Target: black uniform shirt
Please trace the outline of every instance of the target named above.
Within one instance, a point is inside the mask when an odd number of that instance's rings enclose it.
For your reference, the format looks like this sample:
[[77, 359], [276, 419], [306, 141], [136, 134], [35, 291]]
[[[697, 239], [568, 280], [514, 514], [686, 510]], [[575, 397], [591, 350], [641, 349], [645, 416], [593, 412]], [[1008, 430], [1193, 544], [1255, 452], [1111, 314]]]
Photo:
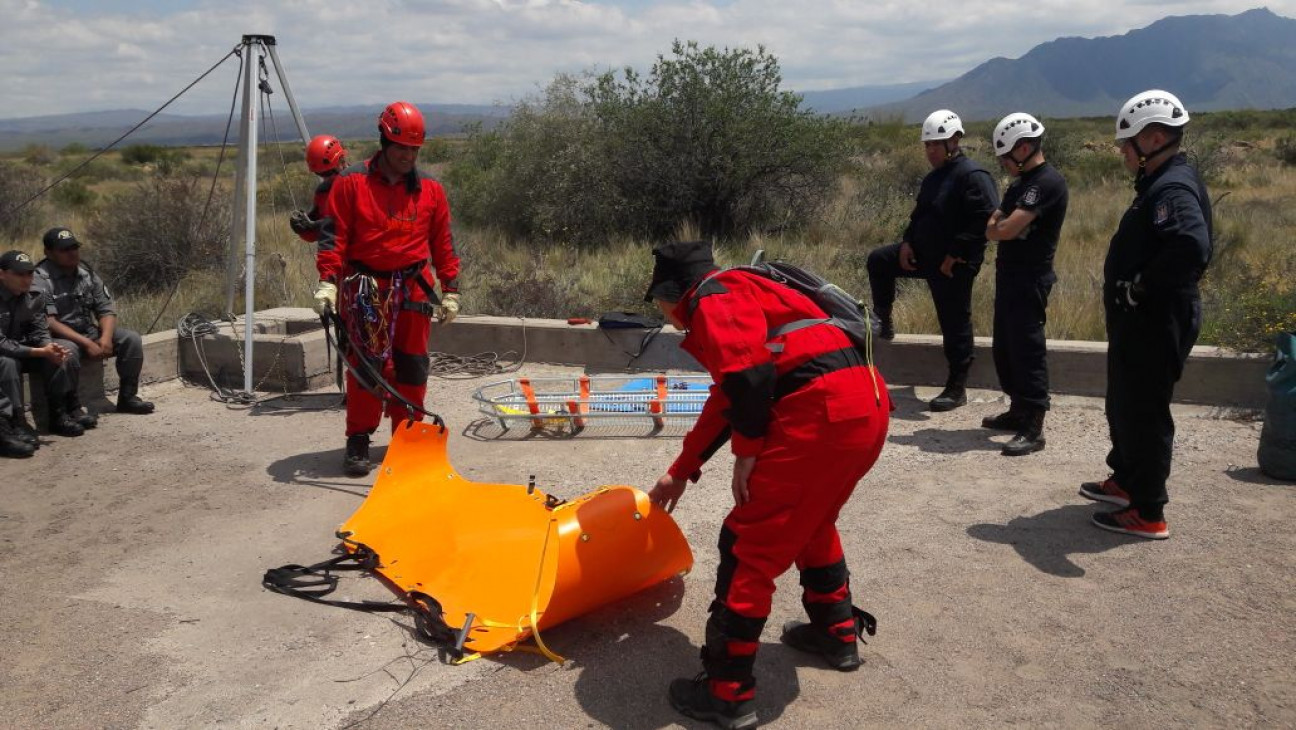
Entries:
[[1212, 214], [1208, 192], [1194, 168], [1188, 164], [1184, 155], [1180, 154], [1169, 159], [1154, 172], [1140, 179], [1135, 186], [1136, 195], [1111, 241], [1104, 267], [1105, 286], [1111, 291], [1117, 281], [1133, 281], [1137, 278], [1149, 296], [1195, 289], [1212, 256]]
[[986, 243], [985, 227], [990, 215], [998, 204], [997, 188], [989, 173], [977, 163], [960, 154], [927, 174], [922, 181], [910, 222], [904, 233], [904, 240], [911, 243], [922, 267], [929, 269], [939, 266], [947, 255], [977, 264], [983, 261]]
[[51, 342], [46, 316], [46, 307], [43, 295], [34, 289], [22, 294], [14, 294], [6, 287], [0, 284], [0, 356], [19, 358], [30, 357], [30, 348], [45, 346]]
[[102, 280], [93, 270], [81, 263], [75, 272], [66, 272], [46, 258], [37, 265], [32, 288], [45, 293], [48, 308], [47, 313], [79, 334], [93, 339], [99, 336], [98, 322], [102, 317], [115, 314], [113, 298]]
[[1064, 179], [1054, 166], [1045, 163], [1015, 178], [1005, 192], [1000, 210], [1004, 219], [1019, 209], [1034, 212], [1036, 216], [1016, 239], [999, 242], [996, 267], [1012, 267], [1051, 268], [1068, 205], [1068, 189]]

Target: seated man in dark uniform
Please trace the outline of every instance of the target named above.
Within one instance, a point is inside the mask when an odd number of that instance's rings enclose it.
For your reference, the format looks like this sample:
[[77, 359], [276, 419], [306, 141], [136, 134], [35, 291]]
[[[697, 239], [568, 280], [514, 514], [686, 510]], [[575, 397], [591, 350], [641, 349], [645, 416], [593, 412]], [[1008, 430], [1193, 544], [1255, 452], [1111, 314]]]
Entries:
[[[39, 440], [23, 414], [21, 376], [22, 372], [39, 372], [49, 393], [61, 393], [70, 388], [75, 389], [75, 382], [70, 380], [66, 365], [70, 348], [51, 340], [46, 321], [42, 296], [32, 288], [34, 265], [30, 257], [22, 251], [12, 250], [0, 255], [0, 457], [29, 457], [39, 448]], [[52, 411], [50, 415], [50, 431], [66, 436], [81, 436], [82, 428], [64, 413]]]
[[[118, 327], [113, 298], [99, 275], [80, 260], [80, 243], [68, 228], [56, 227], [46, 232], [43, 239], [46, 258], [37, 265], [34, 287], [46, 295], [49, 328], [53, 336], [68, 340], [77, 346], [69, 358], [69, 369], [78, 373], [82, 357], [99, 360], [115, 357], [120, 386], [116, 409], [118, 413], [147, 414], [154, 412], [153, 404], [138, 398], [139, 381], [143, 363], [143, 345], [139, 333]], [[93, 428], [97, 421], [97, 416], [82, 409], [76, 387], [67, 392], [64, 407], [84, 428]]]

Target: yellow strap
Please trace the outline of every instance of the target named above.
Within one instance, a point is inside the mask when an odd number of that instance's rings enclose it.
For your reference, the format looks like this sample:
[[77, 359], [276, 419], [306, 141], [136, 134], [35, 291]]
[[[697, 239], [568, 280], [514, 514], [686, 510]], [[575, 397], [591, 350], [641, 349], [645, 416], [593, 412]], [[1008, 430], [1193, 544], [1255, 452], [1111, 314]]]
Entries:
[[548, 546], [550, 542], [550, 538], [556, 527], [556, 519], [551, 517], [547, 530], [540, 560], [540, 565], [533, 593], [530, 615], [531, 631], [540, 653], [552, 661], [561, 665], [565, 662], [564, 658], [549, 650], [542, 640], [538, 626], [539, 605], [538, 605], [541, 586], [543, 578]]

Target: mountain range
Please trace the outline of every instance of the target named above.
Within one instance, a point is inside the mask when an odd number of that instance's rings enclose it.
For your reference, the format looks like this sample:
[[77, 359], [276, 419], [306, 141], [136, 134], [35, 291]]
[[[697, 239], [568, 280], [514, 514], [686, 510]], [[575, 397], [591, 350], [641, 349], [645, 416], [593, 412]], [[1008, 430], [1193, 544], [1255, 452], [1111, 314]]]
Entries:
[[[825, 114], [849, 114], [876, 119], [920, 120], [936, 108], [952, 108], [967, 120], [996, 119], [1011, 111], [1027, 111], [1044, 117], [1107, 116], [1133, 94], [1152, 87], [1173, 91], [1192, 112], [1245, 108], [1264, 109], [1296, 107], [1296, 21], [1260, 7], [1235, 15], [1171, 16], [1119, 36], [1091, 38], [1066, 37], [1042, 44], [1017, 59], [993, 58], [953, 80], [855, 87], [803, 93], [804, 107]], [[148, 115], [144, 110], [120, 110], [0, 120], [0, 150], [20, 149], [32, 143], [56, 148], [75, 142], [91, 147], [106, 145]], [[132, 136], [130, 142], [172, 145], [219, 144], [224, 134], [226, 115], [189, 116], [160, 114]], [[338, 106], [302, 110], [312, 130], [325, 130], [345, 139], [366, 138], [375, 133], [373, 106]], [[473, 123], [494, 124], [508, 116], [508, 107], [433, 103], [417, 105], [430, 115], [432, 135], [460, 132]], [[295, 139], [295, 129], [285, 108], [275, 120], [279, 139]]]
[[1012, 111], [1026, 111], [1044, 116], [1063, 117], [1110, 115], [1132, 95], [1153, 87], [1173, 91], [1191, 112], [1247, 108], [1267, 109], [1296, 107], [1296, 22], [1261, 7], [1235, 15], [1171, 16], [1122, 35], [1096, 38], [1063, 38], [1037, 46], [1018, 59], [994, 58], [954, 80], [906, 99], [861, 110], [863, 116], [919, 121], [934, 109], [950, 108], [969, 120], [997, 119]]

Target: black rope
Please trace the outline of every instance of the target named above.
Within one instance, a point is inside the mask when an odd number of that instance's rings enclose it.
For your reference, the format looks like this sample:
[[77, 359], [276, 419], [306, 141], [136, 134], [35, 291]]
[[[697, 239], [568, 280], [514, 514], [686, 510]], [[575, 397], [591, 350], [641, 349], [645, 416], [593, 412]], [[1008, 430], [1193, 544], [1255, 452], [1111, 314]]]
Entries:
[[235, 47], [206, 71], [165, 103], [111, 143], [101, 149], [81, 163], [21, 203], [0, 215], [0, 221], [15, 214], [56, 186], [73, 175], [110, 150], [168, 107], [172, 103], [182, 95], [209, 75], [232, 55], [241, 55], [239, 47]]
[[[242, 54], [238, 53], [240, 59], [239, 70], [237, 75], [226, 125], [216, 167], [205, 203], [200, 215], [197, 230], [202, 230], [213, 199], [228, 145], [230, 132], [237, 104], [238, 93], [241, 86], [242, 74], [244, 60]], [[146, 330], [145, 334], [152, 333], [178, 290], [184, 278], [180, 278], [174, 284], [161, 307]]]

